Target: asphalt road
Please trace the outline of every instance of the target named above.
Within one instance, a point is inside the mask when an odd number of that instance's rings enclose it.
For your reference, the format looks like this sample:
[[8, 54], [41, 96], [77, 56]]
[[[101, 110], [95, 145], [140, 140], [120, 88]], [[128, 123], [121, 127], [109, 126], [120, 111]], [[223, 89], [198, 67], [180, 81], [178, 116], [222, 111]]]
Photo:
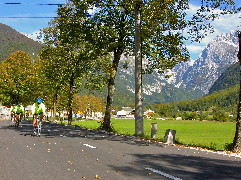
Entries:
[[0, 180], [78, 180], [85, 179], [90, 180], [94, 179], [115, 180], [169, 179], [184, 180], [202, 180], [213, 179], [224, 180], [241, 179], [241, 160], [240, 156], [233, 156], [183, 147], [175, 146], [168, 146], [162, 143], [148, 142], [136, 137], [116, 135], [112, 133], [109, 134], [105, 132], [83, 129], [46, 122], [43, 123], [43, 132], [41, 137], [36, 137], [32, 136], [31, 122], [27, 121], [22, 122], [19, 128], [15, 128], [11, 125], [11, 121], [0, 121]]

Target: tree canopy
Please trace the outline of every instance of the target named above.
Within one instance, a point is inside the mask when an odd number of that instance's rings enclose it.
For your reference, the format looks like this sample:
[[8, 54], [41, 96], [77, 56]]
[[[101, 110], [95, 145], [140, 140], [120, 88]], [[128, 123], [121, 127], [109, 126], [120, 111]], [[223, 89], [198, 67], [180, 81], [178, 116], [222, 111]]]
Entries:
[[35, 88], [37, 86], [38, 80], [35, 75], [36, 73], [33, 63], [31, 61], [30, 57], [26, 52], [22, 51], [17, 51], [12, 53], [11, 53], [8, 58], [7, 58], [3, 61], [0, 62], [0, 93], [1, 93], [5, 103], [7, 104], [11, 104], [21, 102], [25, 104], [26, 104], [32, 101], [29, 97], [34, 96], [34, 93], [36, 93]]
[[[58, 8], [58, 17], [51, 22], [49, 27], [42, 30], [44, 41], [44, 45], [41, 55], [48, 83], [52, 85], [52, 92], [55, 96], [65, 91], [68, 97], [69, 117], [70, 123], [72, 119], [72, 109], [74, 94], [81, 90], [81, 88], [100, 88], [105, 82], [106, 71], [108, 68], [104, 62], [109, 61], [109, 56], [105, 53], [101, 53], [86, 37], [89, 29], [87, 28], [89, 24], [88, 19], [78, 16], [73, 16], [74, 8], [71, 6], [66, 6]], [[81, 7], [78, 12], [80, 14], [85, 14], [86, 8]]]

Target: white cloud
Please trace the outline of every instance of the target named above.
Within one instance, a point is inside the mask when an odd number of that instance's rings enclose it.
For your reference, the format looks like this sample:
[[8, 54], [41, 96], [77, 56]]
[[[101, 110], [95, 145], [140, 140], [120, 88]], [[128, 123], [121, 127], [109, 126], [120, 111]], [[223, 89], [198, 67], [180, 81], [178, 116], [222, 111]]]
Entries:
[[190, 3], [189, 8], [187, 11], [186, 9], [187, 17], [192, 17], [193, 13], [194, 15], [200, 7], [201, 6], [197, 6], [195, 5], [191, 4]]
[[[202, 51], [209, 42], [210, 42], [216, 37], [224, 33], [229, 33], [230, 31], [237, 30], [241, 30], [241, 13], [239, 13], [237, 14], [227, 15], [223, 15], [216, 19], [212, 22], [211, 23], [214, 29], [214, 31], [213, 33], [208, 35], [203, 39], [202, 39], [200, 43], [188, 43], [186, 44], [191, 56], [191, 58], [194, 58], [195, 59]], [[190, 9], [186, 12], [189, 18], [190, 16], [194, 14], [199, 7], [191, 4], [190, 7]], [[221, 10], [217, 10], [216, 13], [219, 13], [220, 11]]]
[[40, 41], [38, 38], [38, 37], [40, 34], [40, 30], [36, 30], [38, 31], [35, 31], [29, 34], [25, 34], [26, 36], [36, 41]]
[[204, 49], [205, 47], [206, 46], [199, 44], [201, 45], [187, 45], [187, 49], [188, 49], [190, 53], [197, 53], [198, 51], [198, 53]]
[[220, 30], [221, 31], [225, 31], [236, 30], [240, 29], [240, 25], [241, 19], [240, 20], [241, 14], [241, 13], [237, 13], [239, 14], [226, 15], [220, 16], [220, 18], [215, 20], [213, 23], [214, 27]]
[[[238, 14], [235, 14], [231, 15], [219, 16], [221, 17], [217, 19], [212, 22], [213, 28], [214, 26], [214, 31], [213, 33], [206, 36], [200, 43], [200, 45], [198, 45], [195, 43], [196, 45], [193, 46], [199, 46], [202, 47], [210, 42], [216, 37], [224, 33], [228, 33], [234, 30], [240, 30], [240, 28], [241, 18], [240, 20], [241, 13]], [[197, 47], [196, 49], [198, 49]]]

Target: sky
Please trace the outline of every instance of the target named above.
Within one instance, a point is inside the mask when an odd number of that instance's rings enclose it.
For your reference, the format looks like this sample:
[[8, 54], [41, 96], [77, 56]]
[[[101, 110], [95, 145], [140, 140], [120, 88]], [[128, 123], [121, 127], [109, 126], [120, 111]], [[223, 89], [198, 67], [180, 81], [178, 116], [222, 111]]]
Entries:
[[[30, 37], [34, 39], [37, 37], [39, 30], [48, 27], [48, 22], [56, 16], [56, 11], [58, 7], [57, 5], [45, 5], [48, 4], [62, 4], [66, 3], [66, 0], [0, 0], [0, 23], [6, 24], [13, 28], [19, 32], [27, 34]], [[234, 15], [229, 15], [223, 16], [213, 22], [212, 25], [214, 26], [215, 32], [209, 35], [205, 38], [199, 43], [189, 43], [191, 42], [186, 43], [188, 49], [190, 53], [191, 59], [196, 59], [208, 43], [217, 36], [223, 33], [228, 33], [233, 30], [240, 30], [241, 22], [241, 13]], [[197, 9], [199, 0], [191, 0], [192, 4], [190, 5], [190, 9], [189, 13]], [[241, 7], [241, 0], [234, 0], [238, 7]], [[22, 3], [20, 4], [5, 4], [7, 3]], [[24, 17], [32, 17], [30, 18], [23, 18]], [[15, 18], [20, 16], [21, 18]], [[37, 5], [42, 4], [44, 5]]]

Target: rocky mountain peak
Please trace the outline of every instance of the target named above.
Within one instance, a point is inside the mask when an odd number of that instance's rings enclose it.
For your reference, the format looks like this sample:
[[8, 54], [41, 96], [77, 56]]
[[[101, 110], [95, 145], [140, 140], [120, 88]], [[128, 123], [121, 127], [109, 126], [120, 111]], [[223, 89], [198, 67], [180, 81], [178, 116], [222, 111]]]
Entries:
[[226, 68], [238, 61], [237, 55], [238, 51], [238, 36], [237, 32], [232, 32], [223, 34], [217, 37], [207, 45], [200, 55], [198, 59], [180, 63], [171, 70], [174, 72], [175, 79], [172, 83], [176, 86], [182, 86], [186, 89], [200, 90], [201, 95], [207, 94], [210, 88], [217, 79]]

